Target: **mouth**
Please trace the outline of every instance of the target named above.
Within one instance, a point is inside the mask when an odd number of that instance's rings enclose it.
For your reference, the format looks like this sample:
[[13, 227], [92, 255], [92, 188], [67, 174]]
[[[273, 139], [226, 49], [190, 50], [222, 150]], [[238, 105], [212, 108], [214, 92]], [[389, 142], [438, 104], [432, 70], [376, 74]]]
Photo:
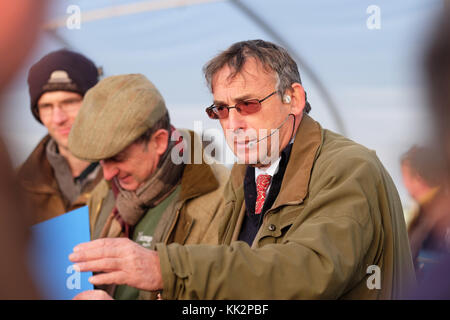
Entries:
[[258, 143], [258, 139], [256, 137], [254, 138], [247, 138], [243, 140], [238, 140], [240, 139], [235, 140], [234, 143], [235, 145], [240, 146], [242, 147], [251, 145], [256, 143], [257, 141]]
[[240, 141], [236, 141], [234, 142], [235, 146], [242, 148], [248, 146], [248, 145], [251, 141], [255, 141], [254, 140], [250, 140], [246, 139], [247, 140]]
[[62, 129], [58, 129], [58, 133], [62, 135], [69, 135], [71, 128], [60, 128]]
[[236, 152], [239, 153], [245, 152], [246, 153], [256, 149], [257, 144], [258, 140], [257, 139], [253, 139], [251, 140], [247, 140], [243, 141], [235, 142], [234, 147]]
[[122, 182], [126, 183], [129, 179], [131, 176], [132, 175], [127, 175], [129, 174], [125, 175], [121, 177], [117, 177], [117, 179], [120, 181], [118, 182]]
[[138, 186], [136, 183], [136, 182], [131, 175], [125, 175], [127, 176], [120, 177], [116, 177], [114, 178], [117, 184], [118, 183], [122, 189], [130, 191], [134, 191], [136, 190]]
[[232, 147], [236, 150], [242, 150], [242, 151], [250, 149], [255, 146], [258, 140], [258, 138], [256, 134], [252, 130], [248, 130], [250, 131], [235, 133], [231, 133], [231, 132], [226, 134], [226, 139], [230, 147]]

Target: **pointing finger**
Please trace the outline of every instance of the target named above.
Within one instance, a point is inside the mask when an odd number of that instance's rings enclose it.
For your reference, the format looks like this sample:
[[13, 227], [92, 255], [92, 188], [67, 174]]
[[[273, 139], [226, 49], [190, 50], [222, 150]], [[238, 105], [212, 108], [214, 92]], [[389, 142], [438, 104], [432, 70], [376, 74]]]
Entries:
[[127, 284], [123, 281], [125, 281], [124, 272], [120, 271], [115, 271], [107, 273], [103, 273], [92, 276], [89, 278], [89, 282], [94, 285], [97, 285], [118, 284], [116, 285]]
[[122, 246], [128, 243], [129, 243], [130, 240], [126, 238], [103, 238], [95, 240], [88, 242], [82, 243], [74, 247], [73, 251], [76, 252], [84, 250], [101, 248], [106, 247], [115, 247]]
[[106, 259], [102, 259], [85, 262], [76, 263], [75, 268], [81, 272], [91, 271], [94, 272], [108, 272], [120, 270], [120, 260], [115, 258], [104, 258]]
[[69, 255], [69, 260], [73, 262], [79, 262], [95, 260], [107, 258], [115, 258], [119, 256], [121, 251], [120, 248], [114, 247], [95, 247], [93, 248], [83, 247], [83, 249], [75, 252]]

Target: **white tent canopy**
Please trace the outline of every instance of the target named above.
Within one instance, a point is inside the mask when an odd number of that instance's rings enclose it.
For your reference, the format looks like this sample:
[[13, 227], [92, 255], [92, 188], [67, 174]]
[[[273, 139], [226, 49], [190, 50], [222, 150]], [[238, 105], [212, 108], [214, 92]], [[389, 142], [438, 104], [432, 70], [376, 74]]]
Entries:
[[[46, 132], [45, 128], [34, 120], [30, 111], [26, 80], [27, 71], [32, 64], [47, 53], [65, 46], [84, 54], [104, 69], [104, 76], [127, 73], [142, 73], [154, 82], [165, 98], [174, 126], [193, 129], [195, 121], [202, 121], [203, 128], [218, 128], [218, 124], [206, 117], [204, 110], [212, 100], [202, 75], [202, 67], [207, 60], [237, 41], [259, 38], [279, 43], [278, 35], [301, 59], [299, 65], [303, 83], [312, 107], [311, 115], [325, 127], [340, 132], [345, 129], [348, 137], [375, 150], [393, 177], [404, 201], [408, 199], [401, 180], [399, 156], [414, 143], [421, 143], [427, 135], [427, 120], [422, 80], [421, 57], [428, 29], [434, 20], [434, 15], [443, 3], [439, 0], [377, 1], [379, 29], [371, 27], [374, 11], [368, 10], [374, 1], [352, 0], [293, 1], [289, 0], [241, 0], [242, 4], [248, 8], [275, 32], [270, 33], [236, 5], [236, 1], [216, 0], [174, 0], [136, 1], [118, 0], [76, 1], [61, 0], [53, 2], [45, 24], [42, 39], [4, 97], [5, 110], [2, 116], [4, 133], [11, 148], [14, 164], [20, 164]], [[335, 106], [331, 107], [315, 77], [319, 79]], [[81, 17], [78, 29], [77, 14]]]

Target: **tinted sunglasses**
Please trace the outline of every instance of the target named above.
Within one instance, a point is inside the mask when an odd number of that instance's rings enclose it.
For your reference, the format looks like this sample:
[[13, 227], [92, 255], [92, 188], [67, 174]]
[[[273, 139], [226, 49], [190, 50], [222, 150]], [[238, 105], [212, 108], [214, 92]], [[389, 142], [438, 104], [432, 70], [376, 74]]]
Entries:
[[242, 115], [249, 115], [258, 112], [261, 108], [261, 103], [273, 95], [277, 93], [277, 91], [275, 91], [270, 94], [264, 98], [260, 100], [256, 99], [252, 99], [238, 102], [235, 106], [218, 106], [213, 104], [206, 109], [207, 116], [212, 119], [223, 119], [227, 118], [229, 114], [229, 110], [234, 108]]

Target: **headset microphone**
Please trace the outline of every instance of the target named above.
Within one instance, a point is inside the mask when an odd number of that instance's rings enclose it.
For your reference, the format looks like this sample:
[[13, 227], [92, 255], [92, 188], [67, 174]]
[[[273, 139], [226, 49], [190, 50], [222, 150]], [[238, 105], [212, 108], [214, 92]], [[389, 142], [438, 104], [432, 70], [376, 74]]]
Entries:
[[267, 135], [264, 137], [257, 140], [250, 141], [248, 144], [248, 147], [251, 148], [256, 144], [263, 140], [267, 139], [268, 138], [274, 134], [284, 125], [291, 115], [294, 116], [294, 121], [295, 119], [295, 117], [291, 112], [283, 121], [271, 134]]

